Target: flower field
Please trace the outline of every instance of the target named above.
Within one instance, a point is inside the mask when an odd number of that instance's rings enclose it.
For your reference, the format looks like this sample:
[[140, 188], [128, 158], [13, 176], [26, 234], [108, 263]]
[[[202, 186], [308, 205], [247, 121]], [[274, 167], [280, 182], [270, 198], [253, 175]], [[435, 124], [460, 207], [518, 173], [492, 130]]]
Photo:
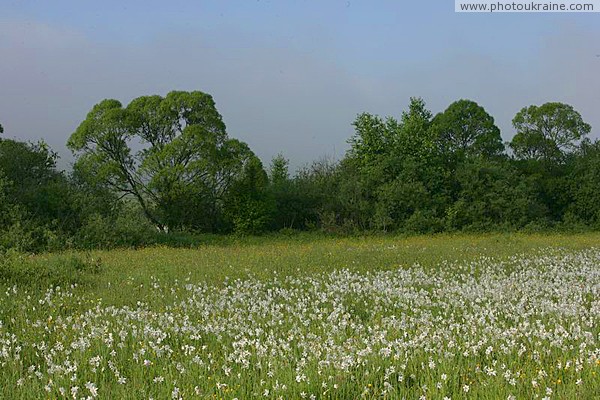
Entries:
[[[426, 248], [422, 253], [437, 252], [439, 258], [415, 258], [407, 265], [393, 255], [402, 244], [391, 239], [369, 244], [367, 258], [364, 242], [342, 242], [321, 252], [323, 243], [312, 244], [320, 249], [322, 272], [290, 273], [274, 270], [263, 276], [247, 270], [247, 275], [211, 281], [188, 272], [149, 274], [145, 280], [123, 271], [110, 270], [98, 279], [97, 287], [50, 287], [44, 290], [6, 285], [0, 296], [0, 397], [14, 399], [44, 398], [161, 399], [213, 398], [324, 399], [469, 399], [600, 399], [600, 250], [588, 245], [578, 248], [538, 247], [515, 253], [508, 250], [495, 258], [493, 249], [460, 259], [465, 242], [451, 244], [456, 251], [445, 260], [440, 249]], [[378, 252], [388, 256], [385, 268], [354, 267], [352, 261], [364, 264]], [[344, 262], [325, 260], [330, 251], [344, 249]], [[285, 245], [289, 253], [307, 251], [304, 245]], [[210, 250], [227, 262], [227, 248]]]

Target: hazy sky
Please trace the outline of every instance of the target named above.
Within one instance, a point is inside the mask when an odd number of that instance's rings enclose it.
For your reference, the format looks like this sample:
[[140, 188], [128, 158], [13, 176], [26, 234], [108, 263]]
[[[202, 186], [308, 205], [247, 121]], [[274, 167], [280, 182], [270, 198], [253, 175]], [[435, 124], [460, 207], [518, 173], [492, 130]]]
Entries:
[[227, 1], [110, 1], [24, 1], [0, 0], [0, 120], [7, 136], [25, 140], [45, 139], [63, 158], [63, 167], [73, 160], [64, 143], [94, 104], [106, 98], [115, 98], [126, 104], [135, 97], [178, 90], [201, 90], [213, 95], [231, 136], [246, 141], [267, 165], [273, 155], [282, 152], [296, 167], [322, 156], [343, 156], [355, 116], [362, 111], [398, 117], [412, 96], [422, 96], [435, 114], [455, 100], [465, 97], [479, 102], [496, 120], [506, 141], [512, 137], [511, 117], [523, 106], [557, 100], [573, 105], [593, 127], [592, 136], [599, 137], [600, 127], [600, 14], [455, 14], [453, 0], [377, 1], [267, 1], [263, 0]]

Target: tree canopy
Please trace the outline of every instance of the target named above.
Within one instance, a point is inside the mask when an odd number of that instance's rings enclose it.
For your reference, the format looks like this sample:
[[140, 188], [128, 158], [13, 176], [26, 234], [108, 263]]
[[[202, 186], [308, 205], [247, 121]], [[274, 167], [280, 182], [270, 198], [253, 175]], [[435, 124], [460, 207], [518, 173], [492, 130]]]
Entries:
[[227, 136], [225, 126], [211, 96], [200, 91], [190, 92], [174, 91], [165, 96], [145, 96], [134, 99], [126, 108], [117, 100], [105, 100], [95, 105], [68, 141], [68, 146], [79, 156], [75, 167], [98, 183], [107, 185], [117, 192], [133, 196], [139, 203], [146, 216], [160, 229], [188, 226], [197, 227], [216, 217], [214, 208], [249, 160], [255, 157], [246, 144]]
[[513, 119], [513, 125], [517, 131], [510, 144], [515, 155], [518, 159], [531, 160], [558, 161], [562, 160], [566, 154], [574, 151], [581, 139], [591, 132], [591, 126], [583, 121], [582, 117], [571, 105], [555, 102], [551, 102], [538, 106], [534, 105], [521, 109]]
[[224, 123], [211, 96], [205, 93], [175, 91], [163, 96], [142, 96], [125, 105], [116, 100], [103, 100], [93, 107], [67, 142], [77, 158], [71, 173], [56, 170], [57, 155], [44, 143], [26, 143], [0, 137], [0, 251], [10, 247], [25, 251], [47, 250], [72, 246], [87, 248], [169, 243], [199, 232], [216, 233], [260, 234], [266, 231], [319, 230], [326, 232], [400, 231], [405, 232], [475, 231], [560, 228], [593, 229], [600, 227], [600, 141], [587, 138], [592, 129], [572, 106], [555, 102], [522, 108], [512, 120], [517, 132], [509, 145], [512, 154], [507, 153], [494, 119], [481, 105], [462, 98], [434, 116], [420, 97], [411, 98], [407, 108], [396, 117], [362, 113], [352, 122], [355, 130], [345, 157], [337, 162], [324, 157], [291, 173], [289, 161], [280, 154], [273, 158], [267, 175], [260, 159], [242, 142], [228, 137]]
[[494, 122], [494, 118], [487, 113], [484, 108], [473, 101], [467, 100], [460, 100], [451, 104], [444, 112], [437, 115], [432, 122], [432, 128], [441, 151], [445, 154], [461, 158], [474, 156], [488, 158], [499, 155], [504, 151], [504, 147], [499, 129]]

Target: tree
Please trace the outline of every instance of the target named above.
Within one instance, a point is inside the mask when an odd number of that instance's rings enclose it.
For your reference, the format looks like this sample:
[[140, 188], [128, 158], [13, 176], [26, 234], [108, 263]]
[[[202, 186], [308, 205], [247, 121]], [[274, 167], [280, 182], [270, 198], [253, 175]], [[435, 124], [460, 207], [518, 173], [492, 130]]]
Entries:
[[424, 161], [428, 161], [435, 150], [433, 137], [429, 129], [433, 115], [426, 107], [426, 102], [421, 98], [411, 97], [408, 111], [403, 111], [400, 122], [397, 126], [396, 133], [393, 137], [393, 150], [397, 156], [408, 157]]
[[3, 133], [4, 131], [4, 129], [2, 125], [0, 123], [0, 133]]
[[439, 216], [443, 214], [447, 200], [447, 176], [440, 161], [440, 152], [431, 125], [433, 117], [422, 98], [412, 97], [407, 111], [403, 112], [399, 120], [389, 117], [385, 119], [367, 114], [360, 114], [354, 124], [357, 134], [350, 140], [351, 148], [343, 164], [346, 171], [350, 168], [356, 175], [352, 184], [342, 182], [340, 188], [344, 193], [347, 215], [360, 226], [364, 226], [366, 218], [371, 218], [371, 225], [384, 230], [391, 229], [402, 229], [422, 231], [437, 230], [440, 225]]
[[553, 162], [559, 162], [564, 160], [565, 155], [574, 151], [577, 147], [578, 142], [591, 131], [591, 126], [583, 121], [582, 117], [571, 105], [555, 102], [546, 103], [541, 106], [532, 105], [524, 108], [517, 113], [513, 120], [513, 125], [517, 131], [510, 145], [516, 157], [523, 160], [541, 160]]
[[442, 113], [436, 115], [432, 123], [432, 127], [438, 144], [442, 153], [455, 159], [461, 160], [467, 157], [479, 157], [490, 158], [502, 154], [504, 147], [499, 129], [494, 122], [494, 118], [487, 113], [484, 108], [480, 106], [475, 102], [468, 100], [460, 100], [453, 103]]
[[129, 195], [137, 200], [146, 216], [161, 230], [171, 229], [186, 226], [209, 226], [217, 220], [218, 205], [247, 162], [254, 156], [246, 144], [227, 137], [225, 126], [211, 96], [199, 91], [190, 92], [174, 91], [165, 96], [145, 96], [135, 99], [125, 108], [118, 100], [105, 100], [94, 106], [69, 140], [68, 146], [79, 156], [75, 166], [87, 176], [110, 187], [125, 196]]
[[397, 123], [394, 119], [389, 118], [384, 121], [381, 117], [367, 113], [363, 113], [358, 115], [353, 124], [356, 133], [347, 142], [352, 146], [348, 154], [362, 167], [368, 167], [377, 163], [384, 156], [389, 152], [392, 138], [394, 134]]
[[279, 154], [272, 159], [270, 167], [270, 180], [271, 184], [276, 185], [280, 185], [284, 184], [289, 181], [289, 161], [281, 154]]
[[[352, 158], [362, 172], [374, 175], [384, 174], [395, 176], [403, 161], [408, 158], [423, 160], [430, 160], [434, 150], [434, 143], [429, 128], [432, 116], [422, 99], [413, 97], [410, 102], [408, 111], [403, 112], [400, 121], [390, 117], [384, 120], [380, 117], [366, 113], [360, 114], [353, 123], [356, 133], [349, 141], [351, 147], [346, 156]], [[380, 169], [385, 168], [385, 172]]]
[[270, 192], [268, 190], [268, 176], [264, 170], [261, 162], [257, 157], [253, 157], [246, 164], [241, 175], [233, 184], [228, 194], [225, 205], [227, 215], [233, 225], [233, 229], [236, 233], [247, 234], [255, 234], [262, 233], [270, 224], [275, 208], [275, 204]]
[[76, 199], [76, 192], [67, 177], [55, 168], [56, 154], [44, 143], [31, 144], [8, 139], [0, 139], [0, 176], [2, 191], [0, 202], [4, 203], [0, 211], [0, 232], [0, 247], [12, 247], [28, 251], [46, 250], [50, 247], [63, 245], [72, 234], [78, 229], [80, 222]]
[[24, 210], [41, 223], [46, 224], [51, 223], [62, 229], [68, 225], [72, 228], [75, 223], [76, 216], [72, 209], [72, 190], [66, 177], [60, 172], [56, 170], [56, 154], [44, 143], [31, 144], [3, 138], [0, 142], [0, 171], [11, 184], [7, 188], [7, 196]]
[[509, 160], [496, 160], [474, 159], [460, 164], [456, 172], [456, 179], [459, 187], [457, 199], [446, 211], [446, 224], [448, 229], [488, 230], [496, 228], [521, 228], [532, 222], [542, 221], [545, 217], [547, 209], [538, 200], [535, 188], [527, 177], [519, 174], [517, 169], [512, 166]]
[[573, 169], [568, 177], [569, 189], [571, 200], [568, 205], [567, 217], [572, 220], [574, 219], [597, 229], [600, 228], [600, 192], [598, 189], [600, 186], [600, 141], [594, 141], [584, 140], [578, 152], [573, 164]]

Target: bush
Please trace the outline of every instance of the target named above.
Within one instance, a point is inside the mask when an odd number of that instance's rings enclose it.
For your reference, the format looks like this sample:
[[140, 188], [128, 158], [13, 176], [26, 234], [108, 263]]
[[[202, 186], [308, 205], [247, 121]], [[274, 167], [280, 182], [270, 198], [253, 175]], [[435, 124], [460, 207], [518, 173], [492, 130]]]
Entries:
[[88, 218], [80, 229], [74, 241], [77, 247], [88, 249], [101, 248], [130, 247], [137, 247], [156, 243], [157, 239], [157, 231], [147, 219], [143, 216], [138, 208], [131, 204], [125, 204], [118, 212], [117, 216], [104, 216], [97, 214], [92, 215]]

